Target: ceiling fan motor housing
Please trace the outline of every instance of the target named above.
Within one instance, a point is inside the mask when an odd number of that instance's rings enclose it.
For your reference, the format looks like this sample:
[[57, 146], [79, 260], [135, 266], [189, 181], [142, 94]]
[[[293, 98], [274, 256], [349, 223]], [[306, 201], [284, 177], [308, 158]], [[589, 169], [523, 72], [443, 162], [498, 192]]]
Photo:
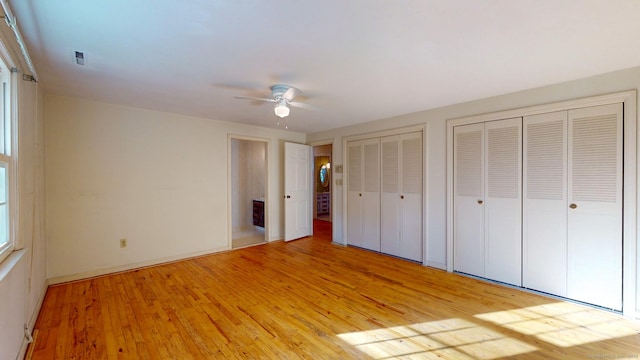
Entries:
[[285, 98], [287, 101], [291, 101], [300, 91], [297, 89], [293, 87], [285, 85], [273, 85], [271, 88], [273, 98], [277, 100]]

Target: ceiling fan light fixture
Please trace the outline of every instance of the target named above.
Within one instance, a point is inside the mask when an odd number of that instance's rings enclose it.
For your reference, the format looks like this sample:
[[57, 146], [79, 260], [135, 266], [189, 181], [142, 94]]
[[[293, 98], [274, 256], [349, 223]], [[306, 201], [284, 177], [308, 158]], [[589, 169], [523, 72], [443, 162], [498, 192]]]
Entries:
[[288, 108], [285, 100], [283, 100], [275, 106], [274, 111], [275, 115], [276, 115], [281, 118], [287, 117], [290, 113], [290, 109]]

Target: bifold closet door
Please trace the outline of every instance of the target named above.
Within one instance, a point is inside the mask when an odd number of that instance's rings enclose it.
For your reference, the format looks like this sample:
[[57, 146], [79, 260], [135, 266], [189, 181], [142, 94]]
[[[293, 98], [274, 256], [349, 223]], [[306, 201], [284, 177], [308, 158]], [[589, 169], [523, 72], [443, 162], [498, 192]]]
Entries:
[[347, 170], [348, 183], [347, 196], [347, 240], [348, 244], [380, 252], [380, 182], [379, 159], [380, 139], [368, 139], [357, 141], [351, 141], [347, 143], [347, 157], [348, 161]]
[[522, 118], [515, 118], [476, 124], [454, 127], [454, 270], [515, 285], [521, 285], [521, 238], [521, 176]]
[[521, 183], [522, 173], [521, 151], [522, 147], [522, 118], [515, 118], [485, 123], [485, 186], [484, 213], [485, 277], [491, 279], [518, 286], [522, 285], [521, 272], [522, 237], [521, 233], [522, 217]]
[[484, 123], [454, 127], [454, 262], [454, 271], [485, 277], [484, 255], [484, 131]]
[[523, 286], [529, 288], [616, 310], [622, 310], [622, 123], [623, 119], [622, 104], [614, 104], [524, 117], [524, 174], [523, 229]]
[[568, 201], [568, 240], [567, 297], [612, 309], [622, 310], [622, 128], [623, 110], [622, 103], [574, 110], [568, 112]]
[[524, 152], [523, 157], [524, 166], [523, 173], [524, 182], [523, 187], [523, 286], [529, 288], [561, 296], [567, 296], [567, 145], [567, 111], [528, 116], [523, 119]]
[[422, 132], [417, 132], [394, 136], [381, 137], [381, 162], [382, 180], [381, 203], [381, 252], [416, 261], [422, 261], [423, 256], [422, 237]]

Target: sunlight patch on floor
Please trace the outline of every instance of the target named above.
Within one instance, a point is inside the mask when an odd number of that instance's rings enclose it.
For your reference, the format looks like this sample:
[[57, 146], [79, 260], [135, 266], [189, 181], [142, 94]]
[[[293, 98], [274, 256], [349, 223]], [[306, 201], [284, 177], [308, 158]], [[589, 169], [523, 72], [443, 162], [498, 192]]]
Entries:
[[480, 319], [531, 336], [560, 347], [568, 347], [633, 335], [640, 333], [640, 324], [638, 326], [619, 315], [575, 304], [562, 302], [476, 315]]
[[521, 354], [537, 350], [537, 348], [521, 341], [503, 335], [497, 332], [462, 319], [453, 318], [444, 320], [358, 332], [339, 334], [340, 338], [374, 359], [398, 359], [414, 357], [429, 358], [482, 359], [493, 359]]

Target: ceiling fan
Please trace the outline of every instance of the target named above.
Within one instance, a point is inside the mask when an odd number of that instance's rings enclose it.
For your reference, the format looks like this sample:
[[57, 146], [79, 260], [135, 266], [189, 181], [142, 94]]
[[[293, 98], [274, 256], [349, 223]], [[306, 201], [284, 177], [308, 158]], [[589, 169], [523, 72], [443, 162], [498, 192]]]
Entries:
[[312, 108], [312, 106], [304, 103], [291, 101], [297, 96], [302, 93], [302, 91], [294, 87], [286, 85], [271, 85], [272, 97], [270, 98], [249, 97], [243, 96], [236, 96], [235, 99], [243, 99], [261, 101], [275, 103], [274, 112], [278, 117], [283, 118], [287, 117], [290, 112], [289, 106], [293, 107], [308, 108]]

